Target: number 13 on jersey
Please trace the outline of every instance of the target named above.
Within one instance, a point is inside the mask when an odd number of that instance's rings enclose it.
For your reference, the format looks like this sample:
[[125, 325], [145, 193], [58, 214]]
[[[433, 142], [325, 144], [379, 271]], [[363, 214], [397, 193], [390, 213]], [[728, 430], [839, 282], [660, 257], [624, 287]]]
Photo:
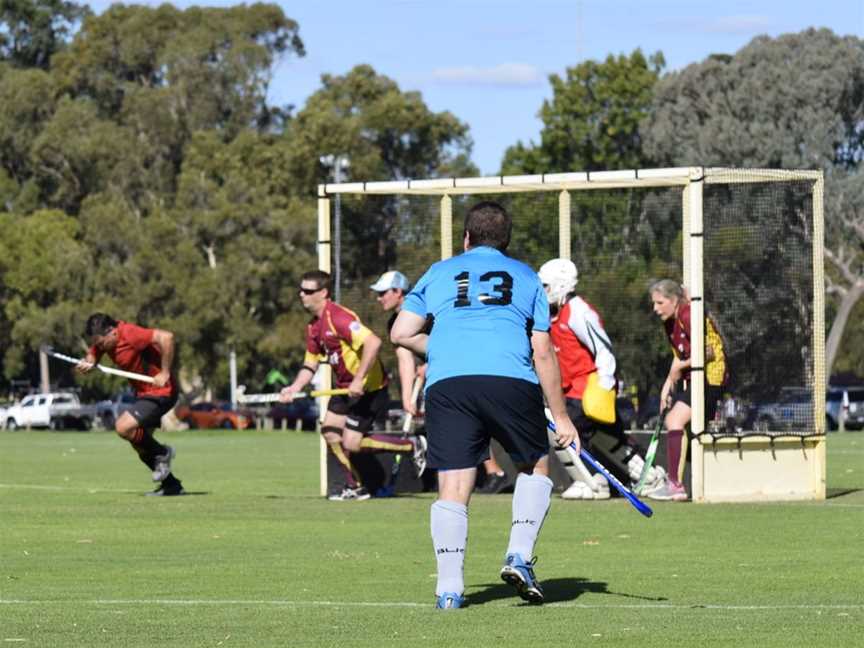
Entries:
[[[476, 297], [482, 305], [509, 305], [512, 300], [513, 278], [507, 271], [489, 271], [479, 276], [479, 282], [490, 282], [489, 293], [480, 293]], [[454, 277], [456, 284], [456, 298], [454, 302], [454, 307], [466, 307], [472, 305], [469, 296], [469, 289], [471, 282], [471, 273], [464, 271]]]

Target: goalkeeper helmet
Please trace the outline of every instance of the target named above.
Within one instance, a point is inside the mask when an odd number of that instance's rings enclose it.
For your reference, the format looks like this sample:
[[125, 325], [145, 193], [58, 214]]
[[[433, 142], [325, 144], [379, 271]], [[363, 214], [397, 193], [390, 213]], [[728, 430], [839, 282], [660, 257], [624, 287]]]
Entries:
[[563, 305], [570, 293], [574, 292], [578, 281], [578, 271], [574, 263], [567, 259], [560, 258], [547, 261], [540, 268], [538, 274], [546, 290], [550, 303]]

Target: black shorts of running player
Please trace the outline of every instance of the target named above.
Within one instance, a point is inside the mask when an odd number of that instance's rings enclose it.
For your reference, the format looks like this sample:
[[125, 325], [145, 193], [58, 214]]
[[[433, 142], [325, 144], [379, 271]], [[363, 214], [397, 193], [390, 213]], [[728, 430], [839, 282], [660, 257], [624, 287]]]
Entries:
[[346, 395], [338, 395], [331, 397], [328, 403], [328, 411], [346, 416], [346, 429], [366, 433], [372, 429], [375, 420], [385, 413], [389, 405], [389, 396], [386, 387], [372, 392], [365, 393], [358, 398], [351, 398]]
[[[718, 402], [722, 396], [722, 387], [713, 385], [705, 384], [705, 391], [704, 401], [705, 409], [705, 422], [710, 421], [714, 419]], [[679, 380], [674, 388], [672, 397], [673, 407], [675, 402], [681, 402], [685, 404], [689, 407], [691, 404], [691, 380]]]
[[138, 422], [139, 426], [149, 430], [160, 428], [162, 416], [171, 410], [174, 406], [177, 400], [177, 394], [164, 397], [139, 397], [128, 411], [135, 419]]
[[425, 423], [428, 445], [427, 459], [429, 467], [444, 470], [473, 468], [488, 458], [490, 437], [496, 439], [517, 465], [532, 464], [549, 453], [549, 448], [541, 389], [539, 385], [520, 379], [496, 376], [459, 376], [438, 381], [427, 389]]

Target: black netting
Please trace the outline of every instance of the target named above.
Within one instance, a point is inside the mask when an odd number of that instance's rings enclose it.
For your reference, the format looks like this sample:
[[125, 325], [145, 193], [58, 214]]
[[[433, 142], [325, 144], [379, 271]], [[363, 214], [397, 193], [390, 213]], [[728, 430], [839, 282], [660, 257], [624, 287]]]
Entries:
[[814, 313], [812, 183], [799, 181], [760, 183], [747, 182], [747, 172], [741, 172], [741, 183], [705, 186], [704, 195], [704, 282], [706, 306], [719, 324], [727, 351], [730, 380], [726, 390], [735, 405], [724, 404], [735, 411], [734, 422], [721, 417], [726, 424], [711, 426], [707, 431], [715, 434], [754, 433], [808, 436], [816, 433], [814, 397], [817, 383], [814, 370]]

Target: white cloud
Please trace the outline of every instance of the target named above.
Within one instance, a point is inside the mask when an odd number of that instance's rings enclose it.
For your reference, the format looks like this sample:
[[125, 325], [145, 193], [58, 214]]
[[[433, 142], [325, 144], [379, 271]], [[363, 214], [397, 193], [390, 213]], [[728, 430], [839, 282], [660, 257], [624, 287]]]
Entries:
[[490, 67], [462, 66], [458, 67], [440, 68], [433, 70], [433, 77], [437, 82], [455, 84], [475, 84], [505, 86], [535, 86], [541, 84], [545, 77], [538, 68], [530, 64], [514, 63], [508, 63]]

